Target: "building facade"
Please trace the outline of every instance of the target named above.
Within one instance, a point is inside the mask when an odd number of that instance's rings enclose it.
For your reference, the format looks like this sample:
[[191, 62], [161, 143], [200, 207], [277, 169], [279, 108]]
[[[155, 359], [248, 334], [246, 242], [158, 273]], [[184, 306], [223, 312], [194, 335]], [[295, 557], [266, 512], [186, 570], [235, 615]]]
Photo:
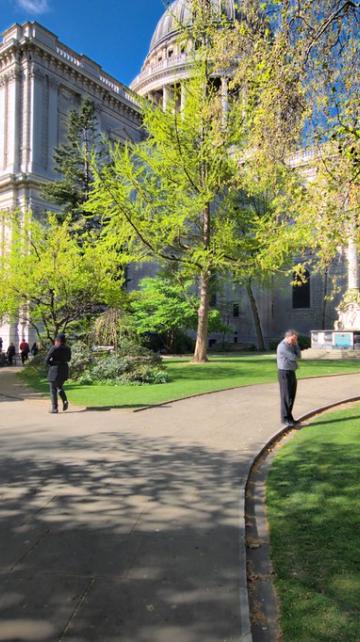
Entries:
[[[78, 54], [62, 43], [55, 35], [39, 24], [34, 22], [21, 25], [14, 25], [5, 31], [0, 46], [0, 210], [30, 210], [36, 214], [53, 206], [42, 199], [41, 190], [44, 182], [56, 179], [53, 167], [53, 149], [62, 142], [64, 138], [66, 120], [68, 112], [80, 105], [82, 97], [89, 97], [95, 104], [98, 130], [112, 140], [139, 140], [141, 136], [141, 114], [134, 92], [109, 75], [95, 62], [83, 55]], [[31, 340], [31, 330], [27, 325], [15, 323], [0, 325], [0, 334], [4, 342], [4, 349], [11, 340], [17, 345], [23, 336]], [[6, 230], [0, 230], [0, 244], [6, 241]]]
[[[140, 140], [142, 135], [140, 110], [136, 95], [145, 96], [166, 108], [169, 98], [175, 98], [180, 109], [185, 96], [184, 87], [191, 70], [191, 44], [179, 41], [179, 24], [190, 25], [191, 17], [188, 0], [175, 0], [165, 12], [155, 29], [148, 54], [141, 70], [129, 88], [106, 73], [97, 63], [67, 47], [52, 33], [36, 22], [13, 26], [5, 31], [0, 46], [0, 209], [28, 209], [36, 213], [52, 206], [41, 197], [41, 188], [45, 181], [56, 178], [52, 161], [54, 148], [63, 140], [67, 113], [78, 106], [83, 96], [89, 97], [95, 104], [99, 131], [105, 134], [112, 140]], [[292, 326], [307, 335], [312, 328], [332, 327], [336, 316], [336, 306], [346, 287], [346, 268], [344, 258], [340, 256], [329, 275], [310, 274], [308, 283], [301, 287], [292, 288], [289, 276], [278, 278], [265, 287], [255, 287], [254, 291], [266, 343], [279, 337], [287, 327]], [[226, 335], [212, 335], [209, 342], [220, 347], [222, 343], [241, 344], [255, 344], [256, 335], [249, 297], [245, 290], [228, 282], [213, 302], [221, 309], [229, 331]], [[6, 347], [9, 341], [19, 342], [23, 335], [31, 340], [29, 327], [17, 323], [0, 326], [0, 334]], [[143, 276], [156, 273], [156, 266], [150, 264], [130, 266], [128, 272], [129, 289], [135, 289]], [[225, 11], [228, 18], [235, 19], [236, 13], [234, 0], [211, 0], [217, 11]], [[339, 294], [332, 300], [324, 303], [324, 296], [329, 295], [329, 285], [335, 276]], [[306, 166], [307, 155], [300, 155], [299, 162]], [[0, 230], [0, 242], [4, 242], [6, 230]], [[221, 88], [226, 98], [226, 84]]]

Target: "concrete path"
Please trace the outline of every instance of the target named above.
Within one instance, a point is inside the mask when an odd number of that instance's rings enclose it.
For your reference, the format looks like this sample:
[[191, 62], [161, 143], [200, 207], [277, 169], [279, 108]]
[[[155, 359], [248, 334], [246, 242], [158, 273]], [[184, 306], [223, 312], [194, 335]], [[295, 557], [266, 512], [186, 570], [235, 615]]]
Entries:
[[[0, 641], [93, 642], [250, 642], [245, 570], [243, 505], [244, 487], [251, 462], [266, 441], [278, 430], [278, 392], [276, 384], [260, 385], [186, 400], [140, 413], [125, 411], [82, 412], [79, 408], [57, 416], [48, 415], [48, 403], [31, 394], [28, 399], [20, 383], [14, 388], [14, 374], [2, 369], [0, 381]], [[317, 407], [360, 394], [360, 374], [300, 381], [296, 413], [301, 415]]]

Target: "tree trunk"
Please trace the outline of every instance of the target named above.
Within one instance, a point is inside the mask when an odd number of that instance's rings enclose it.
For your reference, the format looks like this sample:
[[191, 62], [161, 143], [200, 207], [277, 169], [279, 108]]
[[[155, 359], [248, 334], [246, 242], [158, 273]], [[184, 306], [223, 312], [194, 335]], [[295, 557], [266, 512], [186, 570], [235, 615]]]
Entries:
[[[197, 335], [194, 355], [193, 360], [194, 363], [203, 363], [208, 361], [207, 353], [208, 351], [208, 328], [209, 306], [210, 274], [210, 270], [208, 266], [203, 266], [200, 276], [200, 302], [198, 310], [198, 320]], [[204, 209], [202, 225], [203, 241], [205, 250], [209, 250], [210, 240], [210, 232], [211, 216], [210, 203], [208, 203]], [[205, 167], [203, 172], [206, 173]]]
[[200, 279], [200, 304], [198, 310], [198, 320], [196, 344], [193, 360], [194, 363], [203, 363], [208, 361], [207, 355], [208, 349], [208, 326], [210, 278], [208, 272], [202, 272]]
[[257, 341], [257, 347], [258, 351], [265, 351], [265, 345], [261, 323], [257, 305], [252, 288], [250, 280], [246, 285], [246, 290], [248, 295], [252, 313], [256, 333]]

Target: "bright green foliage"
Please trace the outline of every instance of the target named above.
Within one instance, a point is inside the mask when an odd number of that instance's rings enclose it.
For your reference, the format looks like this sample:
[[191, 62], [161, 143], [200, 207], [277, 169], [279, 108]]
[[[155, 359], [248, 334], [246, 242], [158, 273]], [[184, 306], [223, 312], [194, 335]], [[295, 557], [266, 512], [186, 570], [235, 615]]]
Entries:
[[192, 329], [196, 327], [198, 301], [196, 296], [190, 293], [191, 281], [183, 284], [172, 282], [162, 277], [156, 278], [146, 278], [141, 281], [139, 290], [131, 293], [131, 307], [138, 332], [142, 334], [153, 332], [161, 334], [181, 329]]
[[276, 575], [276, 586], [279, 594], [281, 607], [281, 623], [284, 642], [359, 642], [360, 566], [360, 540], [359, 536], [360, 520], [358, 506], [360, 487], [360, 439], [359, 404], [352, 408], [329, 413], [318, 418], [308, 427], [301, 431], [277, 453], [269, 475], [267, 493], [268, 513], [271, 530], [272, 558]]
[[[195, 330], [197, 322], [197, 312], [199, 305], [198, 297], [194, 293], [191, 280], [177, 281], [173, 278], [160, 276], [152, 278], [146, 278], [141, 281], [139, 290], [131, 293], [131, 303], [132, 319], [139, 334], [156, 333], [164, 336], [165, 346], [171, 350], [177, 333], [189, 330]], [[221, 321], [219, 310], [211, 309], [209, 313], [209, 330], [222, 332], [226, 329]]]
[[64, 331], [76, 322], [84, 320], [95, 312], [100, 304], [118, 305], [123, 297], [121, 287], [123, 280], [122, 261], [120, 253], [104, 249], [91, 232], [83, 236], [81, 246], [72, 233], [69, 219], [65, 219], [62, 223], [57, 222], [55, 215], [50, 214], [45, 225], [29, 215], [3, 213], [0, 221], [9, 231], [9, 240], [0, 257], [0, 281], [2, 285], [0, 304], [0, 317], [20, 315], [21, 320], [28, 320], [40, 336], [43, 332], [50, 341], [60, 331]]
[[[263, 45], [271, 49], [271, 37], [251, 25], [252, 45], [246, 17], [241, 18], [235, 40], [233, 25], [223, 20], [219, 31], [219, 18], [213, 19], [211, 4], [197, 0], [192, 3], [197, 14], [190, 31], [197, 46], [193, 48], [193, 75], [186, 83], [186, 101], [179, 112], [176, 95], [165, 113], [153, 104], [143, 102], [144, 126], [147, 136], [143, 142], [116, 146], [110, 152], [112, 163], [98, 170], [88, 207], [96, 216], [102, 215], [106, 226], [104, 234], [109, 247], [126, 248], [129, 260], [154, 260], [175, 265], [198, 286], [199, 296], [197, 339], [194, 361], [206, 361], [210, 287], [212, 275], [219, 273], [246, 278], [265, 270], [267, 274], [276, 272], [293, 253], [305, 245], [305, 239], [296, 226], [288, 224], [296, 219], [299, 185], [294, 172], [283, 164], [284, 151], [292, 148], [301, 128], [303, 108], [299, 99], [288, 114], [289, 99], [283, 85], [280, 91], [276, 80], [272, 81], [270, 71], [263, 71], [259, 62], [257, 95], [264, 93], [263, 103], [258, 108], [252, 91], [247, 95], [239, 90], [239, 80], [230, 85], [231, 95], [228, 100], [218, 83], [228, 75], [229, 59], [220, 55], [234, 44], [231, 61], [241, 61], [244, 54], [250, 62], [265, 61], [267, 56], [260, 54]], [[252, 207], [239, 205], [239, 192], [244, 195], [244, 203], [261, 191], [267, 193], [271, 202], [265, 213], [260, 214]], [[286, 55], [286, 48], [279, 45], [282, 55], [272, 57], [272, 72], [280, 65], [287, 68], [284, 74], [291, 74], [291, 66]], [[254, 84], [253, 67], [250, 63], [247, 69], [249, 86]], [[267, 137], [268, 145], [260, 149], [259, 144]], [[298, 85], [292, 87], [293, 94], [299, 90]], [[273, 120], [264, 121], [265, 114]], [[271, 125], [276, 121], [276, 133]]]
[[72, 220], [83, 220], [84, 214], [83, 206], [88, 197], [92, 182], [91, 158], [94, 154], [100, 162], [99, 143], [94, 103], [89, 99], [84, 99], [79, 109], [70, 111], [67, 117], [67, 124], [66, 141], [54, 150], [54, 167], [60, 178], [45, 185], [43, 189], [44, 197], [55, 204], [61, 207], [62, 214], [57, 214], [61, 218], [71, 215]]
[[[300, 2], [279, 2], [281, 25], [289, 34], [289, 53], [302, 85], [306, 112], [303, 142], [313, 148], [313, 159], [308, 159], [307, 171], [312, 179], [304, 196], [302, 221], [314, 230], [310, 245], [316, 254], [316, 262], [322, 270], [328, 268], [342, 246], [351, 238], [360, 245], [359, 225], [360, 217], [360, 64], [359, 32], [360, 4], [349, 0], [304, 0]], [[274, 4], [269, 0], [267, 10]]]

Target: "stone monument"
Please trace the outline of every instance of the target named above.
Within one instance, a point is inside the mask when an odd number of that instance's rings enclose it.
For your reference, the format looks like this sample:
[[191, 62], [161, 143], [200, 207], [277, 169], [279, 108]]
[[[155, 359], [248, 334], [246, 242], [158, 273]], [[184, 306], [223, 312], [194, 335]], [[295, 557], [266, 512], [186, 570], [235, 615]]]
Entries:
[[337, 308], [338, 318], [335, 322], [334, 326], [334, 330], [313, 330], [311, 333], [311, 349], [304, 351], [303, 356], [306, 358], [360, 358], [360, 295], [359, 260], [357, 245], [355, 239], [351, 236], [348, 241], [347, 253], [348, 275], [348, 288], [341, 302]]

